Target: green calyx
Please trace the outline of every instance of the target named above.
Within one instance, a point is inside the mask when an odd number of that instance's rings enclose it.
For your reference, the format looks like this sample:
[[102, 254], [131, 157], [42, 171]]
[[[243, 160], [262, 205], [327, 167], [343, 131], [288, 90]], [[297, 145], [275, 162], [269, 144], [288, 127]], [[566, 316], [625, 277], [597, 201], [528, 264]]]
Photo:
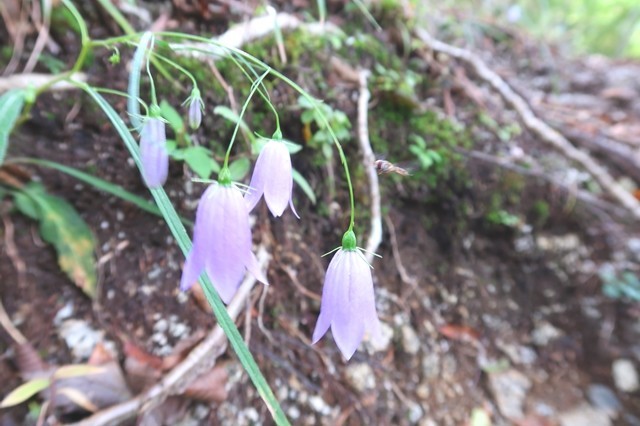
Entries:
[[158, 104], [154, 103], [155, 104], [150, 105], [149, 110], [149, 117], [154, 118], [159, 118], [162, 116], [161, 111], [161, 110]]
[[345, 250], [350, 250], [348, 251], [356, 250], [357, 246], [357, 243], [355, 234], [352, 230], [348, 230], [343, 236], [342, 241], [342, 249]]
[[229, 168], [225, 165], [220, 171], [218, 175], [218, 183], [221, 185], [226, 186], [231, 185], [232, 181], [231, 178], [231, 174]]
[[273, 133], [272, 138], [274, 140], [282, 140], [283, 136], [282, 133], [279, 128]]

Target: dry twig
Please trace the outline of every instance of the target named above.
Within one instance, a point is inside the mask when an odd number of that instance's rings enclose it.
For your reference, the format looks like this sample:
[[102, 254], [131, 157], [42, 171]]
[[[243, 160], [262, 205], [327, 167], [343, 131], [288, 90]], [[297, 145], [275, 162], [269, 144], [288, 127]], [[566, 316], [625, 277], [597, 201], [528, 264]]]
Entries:
[[[128, 401], [99, 412], [73, 425], [76, 426], [101, 426], [121, 424], [124, 420], [134, 417], [140, 412], [148, 410], [158, 405], [170, 395], [178, 395], [200, 374], [211, 369], [215, 364], [217, 358], [226, 351], [226, 335], [218, 324], [198, 346], [191, 351], [187, 357], [170, 372], [157, 384], [142, 394]], [[247, 275], [227, 309], [229, 315], [232, 319], [236, 318], [242, 309], [246, 300], [254, 286], [256, 279], [251, 275]], [[265, 248], [261, 246], [257, 254], [258, 262], [263, 271], [266, 267], [269, 257]]]
[[367, 82], [370, 72], [366, 70], [360, 70], [359, 75], [358, 121], [357, 122], [358, 139], [363, 155], [363, 163], [369, 182], [371, 202], [371, 226], [370, 233], [365, 247], [366, 251], [365, 255], [369, 263], [371, 263], [375, 252], [378, 248], [382, 239], [381, 200], [378, 178], [376, 171], [374, 167], [375, 159], [369, 139], [368, 126], [368, 104], [370, 97], [370, 93], [368, 89]]
[[[18, 287], [23, 289], [26, 284], [26, 267], [25, 263], [19, 255], [17, 248], [14, 241], [14, 227], [12, 222], [9, 217], [3, 215], [2, 219], [4, 226], [4, 236], [6, 251], [8, 256], [12, 262], [17, 272]], [[26, 339], [18, 329], [14, 326], [1, 301], [0, 302], [0, 324], [11, 337], [18, 345], [23, 345], [27, 343]]]
[[[59, 77], [55, 75], [36, 73], [32, 73], [28, 74], [17, 74], [6, 77], [0, 77], [0, 93], [16, 88], [40, 87], [49, 83], [54, 79]], [[74, 90], [79, 88], [77, 86], [67, 81], [59, 81], [49, 88], [50, 91]], [[78, 82], [84, 82], [88, 79], [85, 73], [75, 73], [69, 77], [69, 79]]]
[[524, 99], [519, 95], [495, 72], [488, 67], [478, 56], [467, 50], [450, 45], [434, 38], [426, 31], [422, 29], [416, 29], [417, 36], [433, 51], [440, 52], [465, 62], [472, 67], [477, 75], [492, 86], [502, 97], [520, 116], [526, 128], [538, 136], [543, 141], [556, 148], [568, 158], [584, 167], [602, 187], [605, 191], [612, 195], [618, 202], [632, 213], [635, 218], [640, 219], [640, 202], [631, 194], [619, 185], [607, 171], [588, 154], [574, 147], [564, 136], [537, 117]]

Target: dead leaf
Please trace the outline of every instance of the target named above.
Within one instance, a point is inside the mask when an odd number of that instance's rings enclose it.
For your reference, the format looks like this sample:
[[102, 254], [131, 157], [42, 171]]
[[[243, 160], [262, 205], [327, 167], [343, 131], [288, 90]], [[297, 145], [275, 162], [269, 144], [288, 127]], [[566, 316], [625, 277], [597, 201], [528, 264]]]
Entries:
[[134, 358], [138, 361], [143, 364], [148, 365], [155, 369], [162, 369], [162, 358], [151, 354], [135, 345], [129, 341], [125, 341], [123, 350], [127, 358]]
[[226, 384], [228, 380], [228, 375], [226, 367], [221, 365], [215, 367], [207, 373], [202, 375], [188, 386], [184, 392], [183, 395], [187, 397], [209, 403], [214, 402], [219, 403], [224, 401], [228, 398], [228, 393], [226, 388]]
[[114, 357], [106, 348], [102, 342], [98, 342], [95, 346], [92, 353], [87, 362], [87, 364], [96, 366], [105, 364], [109, 362], [114, 361]]
[[126, 374], [127, 382], [134, 393], [138, 393], [151, 386], [157, 382], [162, 376], [161, 368], [163, 362], [161, 358], [148, 353], [130, 342], [125, 341], [124, 346], [125, 358], [124, 367]]
[[480, 333], [476, 330], [468, 326], [459, 325], [453, 324], [447, 324], [438, 328], [438, 332], [447, 338], [452, 340], [463, 341], [470, 341], [475, 342], [479, 341], [480, 337]]
[[[117, 362], [112, 361], [99, 367], [85, 365], [87, 367], [100, 368], [101, 372], [66, 378], [56, 380], [52, 387], [42, 393], [44, 397], [50, 400], [56, 410], [64, 415], [84, 411], [96, 411], [125, 401], [133, 397], [125, 381], [121, 368]], [[51, 394], [52, 390], [55, 394]]]

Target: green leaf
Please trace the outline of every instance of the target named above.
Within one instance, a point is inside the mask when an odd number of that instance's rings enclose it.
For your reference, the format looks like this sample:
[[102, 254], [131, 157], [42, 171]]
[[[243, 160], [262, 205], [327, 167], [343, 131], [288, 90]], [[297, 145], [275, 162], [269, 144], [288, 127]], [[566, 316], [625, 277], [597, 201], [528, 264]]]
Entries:
[[160, 106], [161, 116], [168, 122], [169, 126], [173, 129], [176, 134], [181, 134], [185, 132], [185, 126], [182, 117], [178, 111], [171, 105], [165, 100], [161, 100]]
[[34, 395], [50, 386], [50, 380], [46, 378], [39, 378], [30, 380], [19, 386], [8, 394], [0, 403], [0, 408], [8, 408], [22, 403], [34, 396]]
[[21, 192], [15, 192], [13, 195], [15, 207], [24, 215], [34, 220], [39, 220], [39, 213], [37, 204], [29, 197], [25, 194]]
[[[276, 398], [265, 379], [232, 319], [230, 317], [220, 297], [214, 289], [211, 281], [205, 272], [201, 277], [202, 288], [208, 301], [219, 324], [224, 331], [239, 360], [256, 388], [261, 398], [265, 403], [277, 425], [290, 425]], [[120, 116], [102, 96], [90, 86], [85, 84], [81, 86], [94, 100], [105, 113], [111, 122], [126, 146], [139, 169], [142, 170], [142, 165], [138, 145]], [[163, 187], [150, 190], [182, 252], [186, 256], [191, 249], [192, 243]]]
[[38, 210], [38, 220], [40, 224], [40, 233], [43, 239], [53, 245], [57, 252], [59, 266], [81, 290], [91, 298], [96, 297], [96, 289], [97, 277], [94, 258], [95, 240], [88, 226], [71, 205], [61, 198], [47, 194], [42, 186], [32, 183], [20, 190], [33, 201]]
[[20, 89], [15, 89], [5, 92], [0, 98], [0, 166], [4, 161], [4, 160], [8, 146], [9, 135], [13, 129], [22, 110], [25, 102], [26, 90]]
[[307, 196], [315, 206], [317, 200], [314, 192], [307, 180], [298, 172], [294, 169], [292, 172], [293, 179]]
[[182, 150], [184, 154], [184, 160], [195, 173], [202, 179], [208, 179], [214, 171], [216, 173], [220, 172], [220, 167], [216, 161], [212, 158], [209, 150], [201, 146], [191, 146]]
[[229, 166], [229, 170], [231, 175], [231, 179], [234, 181], [239, 181], [243, 179], [249, 171], [250, 167], [250, 162], [248, 158], [242, 157], [232, 162]]

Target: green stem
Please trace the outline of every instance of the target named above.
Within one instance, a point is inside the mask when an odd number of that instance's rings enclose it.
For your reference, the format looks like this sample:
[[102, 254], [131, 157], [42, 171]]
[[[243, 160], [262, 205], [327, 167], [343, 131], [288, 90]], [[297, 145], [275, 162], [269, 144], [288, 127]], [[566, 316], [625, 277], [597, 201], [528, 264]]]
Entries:
[[222, 170], [227, 169], [231, 150], [244, 115], [249, 104], [251, 99], [265, 77], [272, 71], [269, 67], [252, 85], [251, 90], [247, 98], [244, 103], [230, 141], [226, 153]]
[[151, 97], [152, 100], [151, 105], [158, 105], [156, 93], [154, 80], [150, 70], [150, 64], [152, 57], [151, 52], [153, 52], [154, 39], [155, 38], [151, 37], [150, 45], [148, 49], [146, 65], [146, 70], [149, 78]]
[[[258, 93], [272, 111], [275, 117], [276, 123], [276, 132], [281, 134], [279, 116], [275, 107], [271, 101], [269, 97], [268, 91], [263, 82], [259, 85], [261, 85], [264, 90], [258, 90]], [[238, 61], [234, 58], [233, 54], [229, 56], [234, 63], [243, 73], [249, 81], [253, 84], [255, 81]], [[255, 77], [258, 78], [257, 73], [251, 69], [254, 73]]]
[[[47, 83], [37, 88], [35, 92], [36, 97], [50, 88], [59, 82], [70, 79], [76, 73], [80, 70], [86, 58], [91, 47], [91, 42], [86, 24], [86, 23], [73, 3], [69, 0], [62, 0], [63, 4], [69, 11], [77, 22], [81, 37], [81, 49], [77, 58], [71, 70], [60, 74], [59, 76], [51, 80]], [[28, 114], [32, 105], [28, 105], [24, 112]]]
[[177, 63], [166, 57], [156, 52], [151, 52], [154, 58], [156, 58], [166, 63], [185, 75], [191, 80], [193, 87], [197, 88], [198, 86], [197, 81], [193, 75], [186, 69]]
[[111, 1], [112, 0], [97, 0], [100, 4], [114, 20], [118, 25], [125, 33], [130, 35], [136, 33], [136, 30], [131, 26], [127, 20]]
[[86, 24], [86, 23], [77, 9], [73, 3], [69, 0], [63, 0], [63, 2], [78, 23], [81, 36], [81, 50], [71, 71], [72, 74], [79, 71], [83, 64], [85, 60], [89, 50], [91, 46], [90, 43], [91, 42]]
[[[131, 98], [129, 94], [128, 93], [113, 89], [105, 88], [94, 88], [97, 92], [102, 93], [114, 95], [126, 98], [128, 99]], [[145, 111], [145, 115], [148, 115], [149, 110], [149, 106], [140, 98], [138, 97], [134, 99], [143, 107]]]

